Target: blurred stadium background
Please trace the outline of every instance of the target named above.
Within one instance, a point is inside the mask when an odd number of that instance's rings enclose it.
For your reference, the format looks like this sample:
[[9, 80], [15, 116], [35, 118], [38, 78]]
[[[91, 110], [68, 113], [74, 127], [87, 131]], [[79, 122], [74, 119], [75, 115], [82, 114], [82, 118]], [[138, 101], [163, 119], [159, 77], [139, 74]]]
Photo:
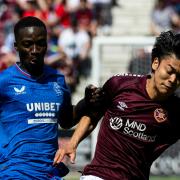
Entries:
[[[150, 72], [151, 66], [150, 68], [151, 62], [150, 55], [155, 36], [152, 32], [151, 26], [152, 22], [152, 14], [155, 4], [159, 0], [108, 0], [114, 4], [111, 8], [112, 18], [112, 24], [107, 26], [101, 26], [97, 27], [97, 35], [93, 35], [91, 48], [90, 51], [90, 58], [92, 64], [90, 74], [85, 76], [81, 76], [77, 85], [72, 94], [72, 100], [74, 104], [83, 96], [84, 88], [89, 84], [100, 86], [111, 76], [115, 74], [131, 72], [131, 73], [144, 74]], [[12, 31], [12, 22], [7, 19], [11, 16], [12, 21], [17, 19], [16, 14], [12, 15], [12, 13], [16, 11], [16, 7], [14, 10], [14, 4], [18, 3], [18, 11], [22, 14], [27, 11], [29, 11], [22, 6], [25, 2], [30, 2], [29, 7], [32, 9], [26, 14], [34, 12], [33, 10], [38, 10], [38, 13], [47, 8], [44, 4], [44, 2], [51, 2], [48, 5], [49, 11], [53, 7], [51, 3], [63, 2], [60, 0], [0, 0], [0, 69], [1, 70], [15, 61], [9, 61], [9, 58], [15, 57], [10, 55], [15, 52], [12, 49], [12, 37], [8, 36]], [[151, 170], [151, 176], [150, 180], [180, 180], [180, 142], [178, 142], [170, 148], [160, 157], [153, 163]], [[66, 158], [65, 163], [67, 164], [71, 171], [68, 176], [65, 177], [65, 180], [75, 180], [79, 179], [80, 173], [77, 171], [82, 171], [83, 167], [90, 162], [94, 152], [99, 125], [91, 135], [82, 142], [78, 148], [76, 162], [73, 166], [72, 166]], [[59, 139], [60, 145], [63, 145], [73, 133], [74, 129], [66, 131], [59, 129]], [[163, 0], [168, 5], [173, 5], [177, 12], [180, 23], [180, 0]], [[57, 44], [53, 44], [50, 48], [51, 53], [56, 57]], [[76, 4], [79, 0], [66, 0], [69, 2]], [[51, 12], [51, 16], [49, 24], [51, 24], [54, 16], [53, 12]], [[8, 65], [3, 63], [2, 57], [8, 60]], [[103, 0], [87, 0], [91, 2], [103, 2]], [[2, 39], [7, 40], [5, 45], [2, 43]], [[180, 25], [176, 30], [180, 32]], [[39, 10], [38, 3], [42, 6]], [[61, 59], [61, 55], [57, 58]], [[4, 37], [2, 33], [6, 34]], [[54, 65], [57, 67], [58, 63]], [[67, 79], [70, 79], [69, 75]]]

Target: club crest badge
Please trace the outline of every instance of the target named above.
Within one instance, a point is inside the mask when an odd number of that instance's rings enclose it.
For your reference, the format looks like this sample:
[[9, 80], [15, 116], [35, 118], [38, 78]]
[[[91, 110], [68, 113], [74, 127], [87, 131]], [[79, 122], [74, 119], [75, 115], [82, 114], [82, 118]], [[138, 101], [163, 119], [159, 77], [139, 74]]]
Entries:
[[60, 85], [56, 82], [54, 82], [53, 87], [54, 90], [57, 95], [57, 96], [61, 96], [62, 95], [62, 91]]
[[156, 108], [158, 109], [155, 109], [154, 113], [154, 117], [156, 121], [160, 123], [166, 121], [167, 121], [168, 116], [167, 111], [161, 108]]

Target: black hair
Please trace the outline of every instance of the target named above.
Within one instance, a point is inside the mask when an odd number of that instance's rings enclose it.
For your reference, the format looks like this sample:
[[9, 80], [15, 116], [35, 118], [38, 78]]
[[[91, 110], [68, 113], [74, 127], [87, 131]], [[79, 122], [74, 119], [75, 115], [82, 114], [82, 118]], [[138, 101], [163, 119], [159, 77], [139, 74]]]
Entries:
[[176, 34], [171, 31], [166, 31], [168, 32], [163, 32], [157, 37], [154, 45], [152, 51], [152, 56], [151, 54], [152, 62], [153, 62], [156, 57], [161, 61], [161, 59], [165, 56], [173, 54], [175, 54], [178, 59], [180, 59], [180, 34]]
[[18, 33], [20, 29], [27, 27], [35, 27], [33, 26], [37, 27], [41, 27], [44, 28], [46, 34], [47, 34], [47, 30], [45, 25], [41, 20], [36, 17], [32, 16], [29, 16], [21, 18], [15, 25], [14, 28], [14, 33], [15, 39], [16, 41], [18, 37]]

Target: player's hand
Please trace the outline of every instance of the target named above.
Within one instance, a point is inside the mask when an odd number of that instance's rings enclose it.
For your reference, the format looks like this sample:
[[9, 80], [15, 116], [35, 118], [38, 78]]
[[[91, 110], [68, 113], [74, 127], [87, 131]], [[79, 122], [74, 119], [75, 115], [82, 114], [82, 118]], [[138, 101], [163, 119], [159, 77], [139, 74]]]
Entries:
[[102, 105], [106, 98], [105, 93], [101, 87], [97, 87], [93, 85], [88, 85], [85, 89], [85, 100], [87, 105], [94, 108], [98, 107]]
[[72, 147], [74, 146], [69, 142], [68, 142], [65, 147], [58, 149], [56, 153], [54, 158], [53, 165], [59, 164], [64, 158], [66, 156], [70, 157], [69, 158], [71, 163], [73, 164], [75, 163], [76, 153], [76, 148]]

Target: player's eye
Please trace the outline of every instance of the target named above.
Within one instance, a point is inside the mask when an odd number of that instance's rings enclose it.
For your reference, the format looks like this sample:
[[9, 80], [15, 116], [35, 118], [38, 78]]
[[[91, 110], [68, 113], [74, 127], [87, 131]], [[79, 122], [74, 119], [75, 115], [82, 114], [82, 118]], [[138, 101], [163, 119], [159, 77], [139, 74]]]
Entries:
[[38, 46], [46, 46], [47, 43], [46, 40], [39, 40], [37, 43]]
[[25, 41], [21, 44], [26, 48], [30, 47], [32, 43], [29, 41]]
[[166, 71], [168, 74], [172, 74], [173, 72], [172, 68], [168, 67], [167, 66]]

